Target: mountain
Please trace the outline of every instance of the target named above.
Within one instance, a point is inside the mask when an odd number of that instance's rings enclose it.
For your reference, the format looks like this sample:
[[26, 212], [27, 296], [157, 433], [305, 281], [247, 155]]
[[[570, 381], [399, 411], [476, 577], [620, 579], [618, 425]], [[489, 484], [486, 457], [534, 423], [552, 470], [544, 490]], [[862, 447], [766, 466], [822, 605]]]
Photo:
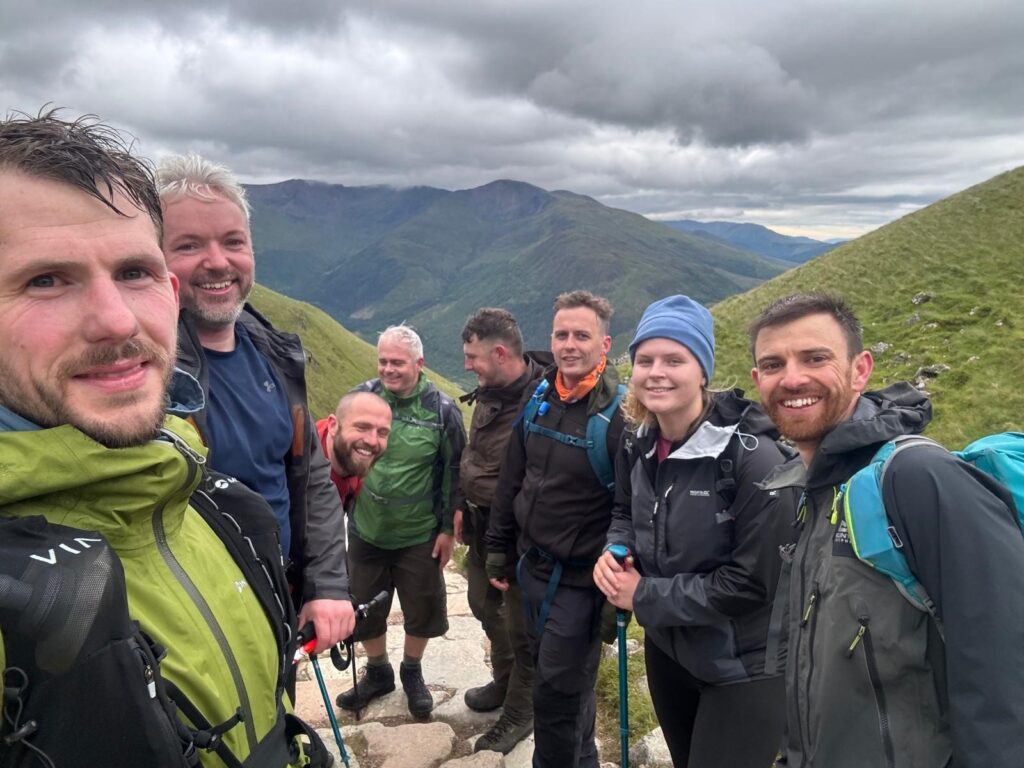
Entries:
[[[341, 326], [319, 309], [277, 293], [261, 285], [257, 285], [251, 298], [253, 305], [270, 319], [277, 329], [298, 333], [308, 354], [307, 371], [308, 398], [311, 411], [315, 418], [321, 418], [334, 411], [340, 398], [357, 384], [376, 376], [376, 348]], [[454, 397], [462, 394], [460, 389], [451, 381], [428, 369], [427, 374], [438, 387]], [[464, 408], [464, 413], [468, 419], [469, 411]]]
[[425, 187], [397, 190], [385, 187], [348, 187], [294, 180], [278, 184], [248, 186], [260, 283], [318, 306], [349, 329], [372, 341], [386, 325], [406, 321], [422, 332], [428, 362], [451, 377], [463, 377], [460, 330], [467, 316], [481, 306], [502, 306], [516, 314], [529, 347], [548, 348], [552, 300], [562, 292], [583, 287], [610, 298], [617, 309], [611, 325], [617, 351], [623, 351], [645, 305], [671, 292], [684, 292], [708, 304], [742, 291], [782, 272], [785, 266], [756, 254], [662, 226], [636, 214], [604, 206], [591, 198], [565, 191], [550, 192], [525, 183], [505, 180], [454, 192]]
[[661, 221], [661, 223], [678, 230], [694, 234], [704, 234], [715, 239], [769, 258], [777, 259], [789, 263], [804, 263], [815, 257], [832, 249], [840, 242], [824, 242], [805, 237], [795, 237], [783, 235], [761, 225], [720, 221], [710, 222], [702, 222], [690, 220]]
[[745, 329], [748, 322], [772, 300], [795, 291], [826, 290], [846, 295], [863, 323], [866, 347], [873, 348], [876, 365], [870, 386], [875, 389], [896, 381], [917, 379], [932, 395], [936, 418], [927, 433], [951, 447], [960, 447], [985, 433], [1008, 430], [1024, 431], [1024, 392], [1021, 359], [1024, 348], [1024, 322], [1020, 315], [1020, 291], [1024, 281], [1024, 166], [931, 205], [835, 249], [744, 294], [727, 299], [713, 308], [718, 345], [715, 386], [740, 386], [753, 392], [750, 376], [751, 360]]

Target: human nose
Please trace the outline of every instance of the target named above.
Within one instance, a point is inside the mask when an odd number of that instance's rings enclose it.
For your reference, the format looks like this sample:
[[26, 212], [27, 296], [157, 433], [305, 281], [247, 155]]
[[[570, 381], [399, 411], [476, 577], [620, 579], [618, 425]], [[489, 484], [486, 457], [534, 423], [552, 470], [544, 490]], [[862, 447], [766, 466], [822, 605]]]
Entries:
[[224, 250], [217, 242], [210, 242], [204, 252], [203, 265], [206, 269], [213, 271], [224, 271], [230, 268], [230, 263]]
[[805, 386], [808, 381], [808, 377], [802, 365], [798, 363], [794, 362], [785, 365], [780, 383], [784, 388], [792, 390], [797, 390]]
[[94, 342], [119, 342], [133, 337], [138, 333], [139, 325], [135, 311], [116, 282], [109, 279], [104, 279], [93, 284], [84, 297], [86, 305], [83, 312], [82, 328], [87, 339]]

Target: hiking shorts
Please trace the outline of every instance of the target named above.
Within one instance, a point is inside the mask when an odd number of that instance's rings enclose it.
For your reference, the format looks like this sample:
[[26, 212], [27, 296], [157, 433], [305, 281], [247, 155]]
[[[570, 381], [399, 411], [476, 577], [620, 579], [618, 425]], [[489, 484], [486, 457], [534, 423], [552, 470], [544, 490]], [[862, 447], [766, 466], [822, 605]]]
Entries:
[[384, 605], [375, 607], [368, 617], [357, 622], [353, 638], [358, 641], [382, 636], [385, 632], [394, 594], [397, 592], [404, 620], [403, 625], [407, 635], [423, 638], [439, 637], [448, 631], [446, 590], [443, 574], [432, 554], [434, 540], [413, 546], [395, 549], [383, 549], [366, 542], [349, 531], [347, 554], [350, 594], [357, 604], [367, 602], [383, 590], [389, 593]]

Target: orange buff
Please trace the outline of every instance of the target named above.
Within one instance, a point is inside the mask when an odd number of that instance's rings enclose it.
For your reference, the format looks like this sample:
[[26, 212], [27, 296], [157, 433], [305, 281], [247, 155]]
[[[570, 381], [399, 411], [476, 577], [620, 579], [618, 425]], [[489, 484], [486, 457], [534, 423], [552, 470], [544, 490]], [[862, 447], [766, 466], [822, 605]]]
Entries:
[[560, 399], [566, 403], [579, 401], [586, 397], [596, 385], [600, 377], [607, 367], [607, 356], [603, 354], [600, 362], [591, 372], [586, 375], [571, 389], [565, 385], [560, 369], [557, 373], [555, 380], [556, 391]]

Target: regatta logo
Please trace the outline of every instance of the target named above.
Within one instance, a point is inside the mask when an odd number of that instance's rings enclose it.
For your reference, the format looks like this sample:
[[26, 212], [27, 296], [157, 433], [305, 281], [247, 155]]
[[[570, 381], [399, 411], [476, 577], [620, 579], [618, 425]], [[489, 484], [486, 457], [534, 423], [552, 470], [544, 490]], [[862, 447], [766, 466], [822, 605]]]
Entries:
[[91, 549], [92, 544], [102, 544], [103, 540], [97, 538], [77, 537], [72, 540], [78, 549], [66, 543], [59, 544], [57, 548], [50, 548], [46, 555], [38, 554], [31, 554], [30, 558], [49, 565], [55, 565], [57, 562], [57, 550], [61, 550], [70, 554], [75, 555], [81, 554], [83, 550]]
[[693, 497], [710, 497], [710, 490], [694, 489], [689, 490], [689, 495]]

